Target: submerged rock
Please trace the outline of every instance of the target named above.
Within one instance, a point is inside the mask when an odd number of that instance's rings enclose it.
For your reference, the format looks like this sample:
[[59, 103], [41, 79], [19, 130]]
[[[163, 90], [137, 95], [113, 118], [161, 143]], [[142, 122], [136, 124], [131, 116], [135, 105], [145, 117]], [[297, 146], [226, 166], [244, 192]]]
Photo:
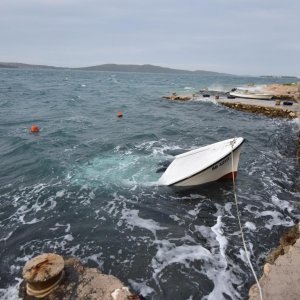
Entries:
[[[72, 257], [70, 258], [64, 258], [64, 277], [50, 294], [43, 296], [43, 299], [50, 300], [59, 300], [63, 299], [67, 300], [71, 300], [75, 299], [80, 300], [96, 300], [100, 299], [105, 300], [135, 300], [142, 299], [138, 296], [132, 294], [126, 286], [117, 278], [111, 275], [102, 274], [97, 268], [89, 268], [82, 265], [78, 259]], [[27, 293], [26, 286], [28, 283], [28, 278], [32, 278], [32, 276], [24, 276], [24, 280], [20, 286], [20, 297], [25, 300], [32, 300], [38, 298]], [[38, 276], [43, 279], [45, 277], [38, 275], [33, 277], [35, 278]], [[38, 274], [39, 270], [34, 272]], [[46, 275], [46, 279], [50, 276]]]

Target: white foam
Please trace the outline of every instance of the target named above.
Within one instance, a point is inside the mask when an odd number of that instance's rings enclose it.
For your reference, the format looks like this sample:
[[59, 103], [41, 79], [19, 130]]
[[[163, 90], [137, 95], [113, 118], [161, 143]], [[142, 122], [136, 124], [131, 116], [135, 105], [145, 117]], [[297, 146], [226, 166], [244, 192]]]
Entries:
[[266, 228], [270, 230], [274, 227], [272, 226], [283, 226], [290, 227], [294, 225], [294, 223], [292, 220], [288, 220], [284, 218], [284, 217], [280, 212], [276, 211], [270, 211], [271, 210], [267, 211], [259, 212], [258, 211], [257, 216], [266, 217], [271, 217], [271, 219], [265, 220], [265, 228]]
[[188, 211], [187, 213], [192, 216], [193, 216], [193, 217], [198, 215], [201, 209], [201, 203], [200, 203], [196, 205], [194, 209]]
[[192, 101], [202, 102], [211, 103], [217, 105], [218, 105], [218, 103], [215, 99], [215, 98], [211, 96], [212, 97], [206, 97], [198, 96], [194, 98], [193, 97]]
[[248, 230], [255, 231], [256, 229], [256, 225], [252, 222], [247, 221], [244, 225], [244, 227], [250, 229]]
[[136, 227], [137, 227], [148, 230], [156, 237], [156, 231], [159, 230], [164, 230], [168, 228], [166, 227], [162, 227], [155, 221], [151, 219], [144, 219], [138, 216], [139, 211], [137, 210], [123, 209], [121, 214], [121, 219], [125, 221], [128, 227], [132, 229], [132, 230]]
[[56, 197], [60, 198], [64, 196], [65, 192], [66, 191], [62, 190], [57, 192], [56, 193]]
[[0, 241], [4, 241], [4, 242], [8, 240], [11, 236], [13, 233], [13, 231], [10, 232], [6, 235], [7, 236], [1, 239], [0, 240]]
[[100, 254], [95, 254], [88, 256], [84, 258], [84, 262], [86, 263], [89, 261], [87, 260], [91, 260], [93, 261], [97, 264], [100, 269], [101, 269], [104, 263], [105, 262], [101, 259], [102, 253], [98, 253]]
[[110, 153], [109, 155], [101, 157], [97, 157], [88, 163], [77, 168], [74, 175], [69, 177], [75, 184], [79, 183], [80, 185], [95, 186], [116, 184], [120, 186], [130, 187], [138, 185], [147, 185], [145, 186], [156, 184], [160, 174], [156, 174], [157, 165], [161, 159], [156, 156], [127, 154], [121, 153]]
[[154, 271], [153, 276], [156, 280], [159, 275], [166, 267], [176, 263], [182, 264], [187, 268], [189, 268], [190, 263], [199, 260], [208, 261], [212, 261], [213, 257], [210, 251], [200, 245], [187, 245], [185, 244], [180, 246], [176, 246], [176, 245], [167, 240], [160, 240], [158, 250], [155, 256], [152, 260], [152, 267]]
[[134, 290], [138, 291], [139, 293], [145, 297], [153, 293], [154, 291], [154, 289], [150, 287], [144, 282], [138, 282], [131, 279], [128, 279], [128, 281]]
[[238, 294], [233, 284], [240, 284], [239, 280], [236, 275], [233, 275], [232, 268], [228, 268], [228, 264], [226, 255], [226, 251], [228, 242], [222, 228], [223, 224], [221, 215], [217, 216], [217, 221], [215, 225], [211, 227], [202, 226], [195, 226], [195, 230], [201, 233], [206, 239], [209, 243], [211, 248], [211, 252], [213, 256], [212, 264], [206, 264], [204, 273], [214, 284], [214, 288], [211, 293], [203, 298], [204, 299], [212, 300], [217, 299], [223, 299], [225, 294], [229, 295], [233, 299], [239, 298]]
[[[224, 233], [222, 227], [223, 223], [221, 221], [221, 216], [218, 216], [217, 221], [217, 223], [210, 229], [215, 233], [216, 237], [216, 241], [217, 240], [219, 244], [220, 252], [221, 256], [223, 257], [225, 262], [226, 262], [225, 249], [226, 251], [228, 241], [227, 240], [225, 236], [222, 234]], [[227, 266], [227, 262], [225, 265]]]
[[21, 278], [16, 278], [14, 279], [18, 282], [16, 283], [18, 284], [10, 286], [4, 289], [0, 289], [0, 296], [1, 300], [19, 300], [23, 299], [19, 297], [19, 287], [22, 280]]
[[273, 195], [271, 196], [272, 202], [272, 203], [276, 205], [278, 207], [283, 210], [286, 210], [291, 213], [293, 211], [293, 207], [289, 202], [284, 200], [280, 200], [277, 196], [278, 195]]
[[181, 220], [178, 216], [174, 215], [169, 215], [169, 217], [175, 221], [177, 221], [177, 222]]
[[29, 224], [27, 225], [32, 224], [34, 224], [40, 222], [44, 220], [44, 217], [40, 218], [42, 219], [33, 218], [33, 219], [29, 221], [25, 221], [24, 219], [25, 215], [21, 215], [23, 216], [19, 216], [19, 221], [23, 224]]

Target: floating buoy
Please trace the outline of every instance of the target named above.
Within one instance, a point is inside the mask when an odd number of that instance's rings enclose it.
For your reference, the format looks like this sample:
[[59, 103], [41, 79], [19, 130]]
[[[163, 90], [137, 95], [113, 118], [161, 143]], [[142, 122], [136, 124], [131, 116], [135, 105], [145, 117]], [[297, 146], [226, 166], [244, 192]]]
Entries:
[[32, 125], [31, 128], [31, 133], [38, 133], [40, 130], [38, 126], [34, 125]]
[[62, 280], [64, 276], [64, 261], [62, 257], [58, 255], [51, 253], [46, 253], [35, 257], [31, 260], [27, 262], [23, 269], [23, 277], [26, 282], [26, 291], [27, 295], [32, 296], [39, 298], [43, 298], [52, 292], [59, 284]]
[[123, 117], [123, 113], [122, 112], [118, 112], [117, 116], [119, 117], [117, 118], [122, 118]]

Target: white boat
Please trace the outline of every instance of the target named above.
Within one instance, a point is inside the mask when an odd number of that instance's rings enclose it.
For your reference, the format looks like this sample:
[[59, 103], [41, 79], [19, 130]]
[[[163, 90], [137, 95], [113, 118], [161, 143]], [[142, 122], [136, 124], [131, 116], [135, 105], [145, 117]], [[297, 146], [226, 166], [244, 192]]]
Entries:
[[254, 90], [245, 89], [241, 88], [235, 88], [237, 89], [233, 89], [229, 94], [232, 96], [240, 98], [259, 99], [265, 100], [269, 100], [273, 98], [273, 95], [264, 93]]
[[[158, 182], [160, 185], [182, 187], [195, 186], [221, 179], [231, 179], [238, 174], [237, 172], [241, 148], [244, 141], [243, 137], [237, 137], [222, 141], [196, 149], [176, 156], [172, 163], [169, 166], [161, 177]], [[232, 162], [232, 156], [233, 158], [233, 165]]]

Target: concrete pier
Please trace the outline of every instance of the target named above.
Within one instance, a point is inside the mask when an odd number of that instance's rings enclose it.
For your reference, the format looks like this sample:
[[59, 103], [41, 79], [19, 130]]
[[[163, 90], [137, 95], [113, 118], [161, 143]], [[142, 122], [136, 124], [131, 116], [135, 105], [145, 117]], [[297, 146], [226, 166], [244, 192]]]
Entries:
[[252, 113], [261, 114], [270, 117], [279, 117], [292, 119], [300, 117], [300, 103], [296, 102], [293, 102], [293, 105], [288, 106], [283, 104], [284, 101], [280, 101], [279, 106], [275, 100], [265, 100], [247, 99], [241, 98], [229, 99], [223, 98], [217, 100], [217, 102], [227, 107], [238, 110]]
[[[298, 225], [288, 231], [282, 238], [279, 247], [272, 251], [267, 260], [268, 261], [264, 266], [264, 271], [262, 276], [259, 281], [261, 287], [264, 300], [283, 300], [281, 299], [298, 300], [300, 297], [300, 273], [299, 269], [300, 261], [300, 241], [299, 237], [300, 233], [300, 226]], [[249, 291], [249, 300], [260, 300], [260, 297], [257, 284], [254, 284]]]

